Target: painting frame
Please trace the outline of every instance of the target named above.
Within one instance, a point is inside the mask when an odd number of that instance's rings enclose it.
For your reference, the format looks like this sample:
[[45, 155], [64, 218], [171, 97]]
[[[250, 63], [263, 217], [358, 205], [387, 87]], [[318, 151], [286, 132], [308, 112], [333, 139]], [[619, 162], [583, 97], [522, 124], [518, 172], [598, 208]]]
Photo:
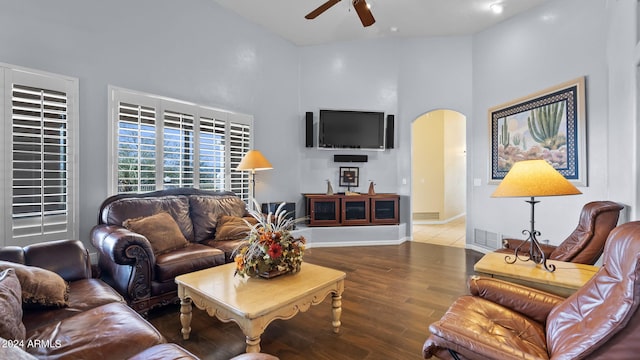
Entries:
[[359, 167], [339, 167], [339, 186], [348, 188], [355, 187], [359, 187]]
[[585, 77], [583, 76], [489, 109], [488, 114], [490, 130], [490, 184], [497, 184], [502, 180], [514, 163], [520, 160], [545, 159], [567, 179], [577, 186], [587, 186], [586, 121], [585, 86]]

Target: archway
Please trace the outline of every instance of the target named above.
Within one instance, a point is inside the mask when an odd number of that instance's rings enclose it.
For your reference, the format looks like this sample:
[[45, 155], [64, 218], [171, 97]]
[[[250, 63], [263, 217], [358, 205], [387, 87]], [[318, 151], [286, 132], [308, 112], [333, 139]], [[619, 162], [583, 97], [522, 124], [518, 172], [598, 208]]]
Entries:
[[413, 121], [411, 131], [412, 145], [412, 182], [411, 197], [412, 237], [414, 241], [425, 242], [451, 246], [465, 247], [466, 181], [466, 117], [461, 113], [450, 110], [435, 110], [422, 115]]

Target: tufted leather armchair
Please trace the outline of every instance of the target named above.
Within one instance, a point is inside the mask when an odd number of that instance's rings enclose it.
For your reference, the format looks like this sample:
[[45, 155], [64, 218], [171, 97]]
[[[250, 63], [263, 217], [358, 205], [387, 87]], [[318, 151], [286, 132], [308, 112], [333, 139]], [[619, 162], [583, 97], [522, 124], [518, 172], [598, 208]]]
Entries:
[[[591, 265], [595, 264], [602, 254], [607, 237], [612, 229], [617, 225], [620, 211], [623, 209], [623, 205], [610, 201], [594, 201], [584, 205], [581, 212], [578, 225], [575, 229], [561, 244], [557, 246], [541, 244], [541, 248], [547, 259], [563, 261]], [[504, 253], [513, 253], [518, 246], [520, 246], [519, 253], [529, 253], [529, 244], [524, 240], [503, 238], [503, 248], [496, 251]]]
[[441, 319], [429, 326], [431, 334], [423, 346], [423, 354], [426, 359], [435, 356], [441, 359], [573, 359], [637, 359], [640, 352], [640, 315], [637, 310], [640, 303], [640, 220], [621, 225], [612, 231], [605, 246], [602, 268], [582, 287], [567, 299], [537, 290], [491, 278], [472, 277], [469, 282], [471, 295], [465, 295], [456, 300]]

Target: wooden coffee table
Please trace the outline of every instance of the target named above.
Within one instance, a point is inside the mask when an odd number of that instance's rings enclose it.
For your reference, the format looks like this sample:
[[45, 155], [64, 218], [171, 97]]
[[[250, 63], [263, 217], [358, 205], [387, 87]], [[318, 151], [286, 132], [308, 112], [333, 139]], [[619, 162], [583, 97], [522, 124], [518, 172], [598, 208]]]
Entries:
[[178, 276], [175, 280], [178, 286], [178, 295], [181, 300], [180, 317], [183, 337], [186, 341], [191, 333], [192, 303], [202, 310], [224, 322], [233, 321], [238, 324], [246, 337], [246, 352], [260, 352], [260, 337], [268, 325], [275, 319], [290, 319], [301, 311], [307, 311], [311, 305], [322, 303], [328, 294], [332, 294], [332, 326], [335, 333], [339, 333], [341, 310], [341, 301], [346, 274], [340, 271], [303, 262], [300, 272], [293, 274], [286, 274], [270, 279], [257, 279], [234, 276], [235, 264], [231, 263]]

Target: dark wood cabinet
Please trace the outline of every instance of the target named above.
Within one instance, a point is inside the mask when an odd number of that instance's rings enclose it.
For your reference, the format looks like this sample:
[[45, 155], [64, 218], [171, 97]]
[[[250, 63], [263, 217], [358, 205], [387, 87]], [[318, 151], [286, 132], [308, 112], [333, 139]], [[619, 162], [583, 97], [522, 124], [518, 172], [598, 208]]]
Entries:
[[309, 225], [316, 226], [336, 226], [340, 225], [340, 197], [334, 196], [325, 196], [327, 195], [318, 196], [312, 195], [306, 196], [307, 200], [307, 215], [309, 218]]
[[377, 224], [399, 224], [399, 211], [398, 207], [399, 203], [399, 195], [388, 195], [382, 194], [380, 195], [374, 195], [370, 197], [371, 207], [371, 222]]
[[399, 224], [399, 195], [393, 194], [383, 194], [369, 195], [365, 194], [347, 195], [338, 193], [333, 195], [317, 194], [304, 194], [306, 205], [306, 213], [309, 226], [373, 225], [390, 225]]
[[370, 220], [370, 202], [368, 196], [351, 195], [349, 196], [345, 196], [341, 198], [341, 210], [342, 214], [341, 221], [341, 225], [368, 225]]

